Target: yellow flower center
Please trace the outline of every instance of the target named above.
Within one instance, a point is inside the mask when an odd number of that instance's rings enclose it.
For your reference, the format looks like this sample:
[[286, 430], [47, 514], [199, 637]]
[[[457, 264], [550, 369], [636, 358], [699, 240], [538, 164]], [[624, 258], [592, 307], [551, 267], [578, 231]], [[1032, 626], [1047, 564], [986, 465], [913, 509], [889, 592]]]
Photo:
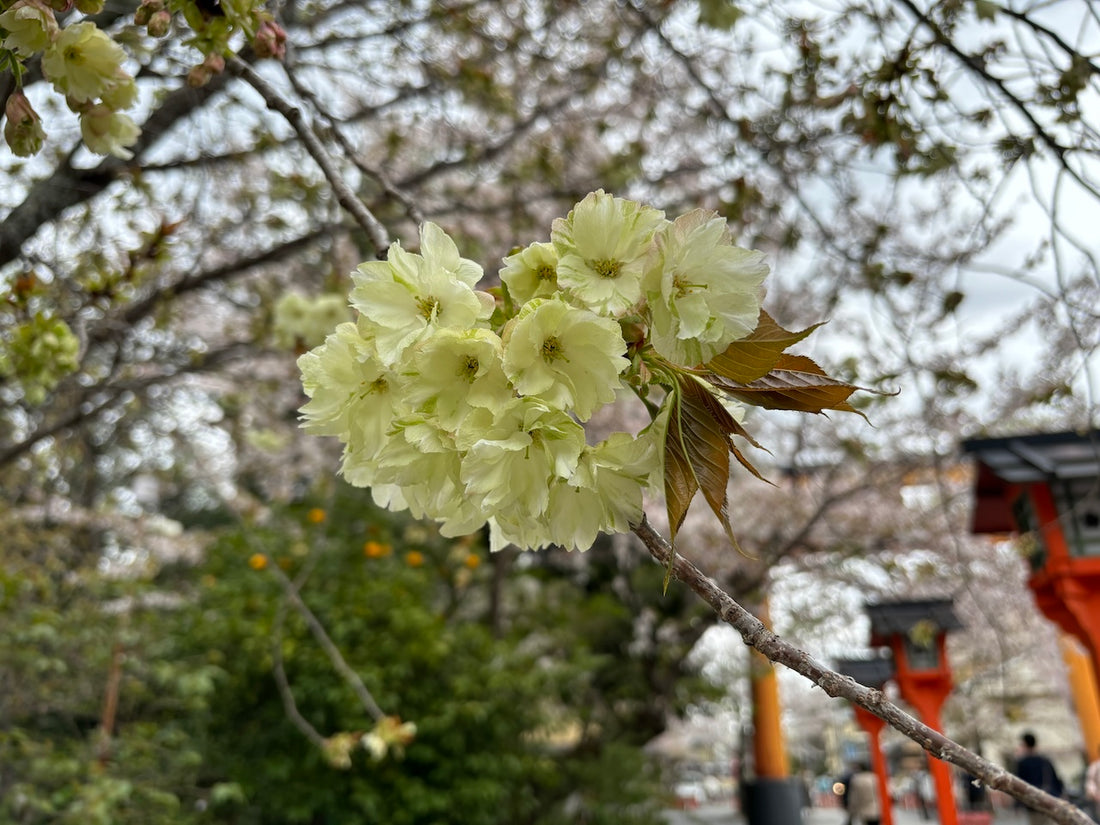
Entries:
[[559, 359], [565, 359], [563, 348], [559, 339], [555, 336], [550, 336], [543, 341], [541, 348], [541, 354], [544, 360], [548, 362], [552, 362]]
[[431, 321], [439, 311], [439, 301], [432, 296], [418, 298], [416, 303], [420, 314], [427, 320]]
[[536, 277], [538, 281], [546, 281], [553, 280], [556, 276], [556, 272], [555, 267], [545, 264], [538, 267], [535, 272]]
[[678, 298], [683, 297], [694, 290], [707, 288], [704, 284], [697, 284], [688, 282], [677, 275], [673, 279], [673, 286], [674, 296]]
[[459, 372], [459, 376], [467, 382], [472, 382], [476, 376], [479, 369], [479, 361], [474, 355], [467, 355], [462, 360]]
[[622, 262], [612, 259], [591, 261], [592, 268], [600, 277], [612, 279], [616, 278], [621, 274]]
[[388, 391], [388, 383], [384, 376], [380, 376], [368, 385], [367, 394], [382, 394]]

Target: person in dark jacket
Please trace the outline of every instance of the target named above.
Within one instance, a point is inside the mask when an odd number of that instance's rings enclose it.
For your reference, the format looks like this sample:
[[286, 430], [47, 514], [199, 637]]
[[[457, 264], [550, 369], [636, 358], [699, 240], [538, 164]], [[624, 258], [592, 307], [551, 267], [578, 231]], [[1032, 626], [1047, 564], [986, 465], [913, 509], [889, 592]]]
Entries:
[[[1022, 780], [1056, 797], [1060, 797], [1064, 789], [1063, 783], [1050, 760], [1036, 751], [1037, 739], [1033, 733], [1027, 732], [1021, 736], [1022, 751], [1016, 765], [1015, 773]], [[1028, 825], [1048, 825], [1052, 822], [1045, 814], [1028, 809]]]

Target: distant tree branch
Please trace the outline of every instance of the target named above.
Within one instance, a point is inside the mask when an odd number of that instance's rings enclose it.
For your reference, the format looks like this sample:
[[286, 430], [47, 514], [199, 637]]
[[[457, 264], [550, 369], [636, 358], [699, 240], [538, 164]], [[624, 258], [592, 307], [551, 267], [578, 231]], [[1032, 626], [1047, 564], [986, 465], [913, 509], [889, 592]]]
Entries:
[[667, 567], [671, 560], [673, 577], [687, 585], [715, 611], [721, 620], [737, 630], [745, 642], [773, 662], [785, 665], [820, 687], [831, 697], [845, 699], [869, 711], [918, 744], [935, 757], [959, 766], [991, 788], [1005, 792], [1032, 808], [1044, 812], [1063, 825], [1094, 825], [1091, 819], [1069, 802], [1055, 798], [965, 748], [939, 732], [923, 724], [886, 699], [882, 691], [866, 687], [834, 671], [771, 631], [679, 552], [674, 553], [668, 542], [644, 519], [632, 529], [658, 564]]
[[288, 77], [296, 92], [311, 104], [327, 123], [327, 128], [349, 160], [365, 175], [376, 182], [385, 196], [391, 198], [403, 206], [407, 215], [418, 224], [425, 223], [425, 217], [417, 204], [405, 191], [396, 187], [383, 171], [366, 163], [342, 131], [337, 120], [327, 109], [319, 98], [299, 80], [296, 74], [288, 64]]
[[351, 189], [345, 181], [325, 148], [298, 108], [294, 106], [248, 64], [233, 56], [227, 63], [229, 70], [244, 80], [258, 92], [270, 109], [282, 115], [298, 135], [310, 155], [321, 169], [341, 206], [348, 212], [364, 231], [374, 247], [376, 256], [383, 259], [391, 243], [388, 231]]
[[254, 268], [283, 260], [331, 234], [337, 227], [330, 225], [321, 225], [299, 236], [244, 259], [233, 261], [222, 266], [187, 275], [172, 283], [159, 285], [118, 312], [98, 322], [88, 334], [89, 345], [100, 343], [110, 338], [118, 330], [130, 331], [138, 322], [149, 315], [164, 301], [212, 284], [227, 281], [244, 274]]
[[140, 391], [150, 386], [187, 374], [204, 371], [234, 360], [255, 357], [255, 345], [250, 341], [232, 343], [219, 349], [206, 353], [204, 357], [164, 370], [159, 370], [131, 379], [102, 383], [83, 389], [77, 396], [64, 405], [52, 405], [56, 407], [64, 406], [66, 411], [52, 421], [40, 425], [24, 438], [0, 449], [0, 468], [17, 459], [43, 440], [70, 429], [83, 421], [92, 419], [109, 408], [127, 393]]
[[958, 59], [966, 68], [999, 93], [1030, 125], [1034, 136], [1054, 154], [1062, 168], [1083, 186], [1090, 189], [1088, 185], [1068, 163], [1067, 156], [1069, 149], [1058, 142], [1038, 120], [1028, 105], [1010, 90], [1004, 81], [989, 72], [983, 60], [978, 56], [965, 52], [924, 12], [911, 0], [899, 0], [897, 1], [931, 32], [934, 42]]
[[1016, 10], [1006, 5], [999, 5], [996, 13], [1005, 15], [1022, 23], [1034, 31], [1043, 35], [1048, 38], [1054, 43], [1067, 55], [1073, 58], [1082, 60], [1092, 74], [1100, 74], [1100, 66], [1089, 59], [1079, 50], [1075, 49], [1069, 44], [1056, 32], [1036, 21], [1025, 12]]
[[376, 722], [382, 720], [386, 716], [358, 675], [347, 663], [319, 620], [302, 599], [296, 586], [276, 564], [268, 567], [282, 586], [287, 601], [301, 616], [337, 671], [353, 689], [364, 708]]
[[276, 616], [272, 642], [273, 676], [287, 717], [305, 738], [318, 748], [324, 750], [326, 742], [324, 736], [303, 716], [298, 707], [286, 674], [282, 650], [283, 638], [282, 632], [287, 610], [288, 603], [285, 599], [280, 605]]
[[197, 89], [184, 85], [168, 94], [160, 105], [142, 125], [142, 135], [131, 149], [136, 159], [127, 161], [112, 157], [105, 158], [93, 169], [79, 169], [72, 166], [72, 152], [55, 170], [51, 176], [35, 183], [22, 203], [0, 221], [0, 268], [19, 257], [22, 245], [44, 225], [57, 218], [64, 210], [90, 200], [131, 169], [139, 166], [138, 159], [157, 142], [172, 126], [223, 89], [228, 77], [223, 73], [212, 78], [206, 86]]

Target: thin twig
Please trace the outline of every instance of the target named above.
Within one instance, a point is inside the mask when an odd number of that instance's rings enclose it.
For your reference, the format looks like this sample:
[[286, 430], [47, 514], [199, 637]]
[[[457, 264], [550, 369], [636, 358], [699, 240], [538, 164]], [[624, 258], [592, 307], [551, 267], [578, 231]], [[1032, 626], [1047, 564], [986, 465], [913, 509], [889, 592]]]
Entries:
[[296, 73], [290, 70], [288, 55], [288, 79], [299, 96], [311, 104], [316, 111], [327, 123], [327, 129], [351, 162], [366, 176], [374, 180], [382, 190], [383, 194], [395, 200], [403, 206], [407, 215], [420, 226], [427, 220], [417, 204], [409, 194], [395, 186], [388, 176], [382, 170], [367, 163], [342, 131], [338, 119], [330, 112], [313, 92], [301, 82]]
[[236, 75], [244, 80], [258, 92], [270, 109], [282, 115], [298, 135], [306, 149], [317, 163], [332, 189], [338, 201], [364, 231], [374, 247], [376, 256], [380, 258], [385, 256], [391, 242], [388, 231], [355, 194], [343, 179], [325, 148], [298, 108], [291, 104], [269, 83], [248, 64], [236, 57], [231, 57], [226, 66]]
[[305, 621], [314, 637], [328, 656], [333, 666], [354, 690], [362, 705], [375, 721], [382, 721], [386, 716], [358, 675], [346, 662], [335, 643], [330, 638], [319, 620], [301, 598], [297, 588], [276, 564], [268, 567], [283, 587], [287, 600], [298, 612]]
[[323, 750], [326, 743], [325, 739], [299, 711], [284, 668], [282, 650], [282, 629], [286, 615], [287, 601], [283, 601], [279, 607], [273, 632], [272, 648], [273, 662], [273, 672], [277, 688], [283, 703], [285, 713], [295, 727], [313, 744]]
[[961, 767], [989, 787], [1007, 793], [1033, 809], [1044, 812], [1063, 825], [1095, 825], [1090, 818], [1067, 801], [1057, 799], [982, 758], [935, 730], [923, 724], [886, 699], [882, 691], [866, 687], [836, 672], [772, 632], [678, 551], [674, 555], [671, 545], [644, 519], [632, 529], [659, 565], [667, 567], [672, 557], [672, 574], [711, 606], [722, 620], [738, 631], [744, 641], [772, 661], [787, 666], [823, 689], [829, 696], [843, 698], [869, 711], [918, 744], [933, 756]]

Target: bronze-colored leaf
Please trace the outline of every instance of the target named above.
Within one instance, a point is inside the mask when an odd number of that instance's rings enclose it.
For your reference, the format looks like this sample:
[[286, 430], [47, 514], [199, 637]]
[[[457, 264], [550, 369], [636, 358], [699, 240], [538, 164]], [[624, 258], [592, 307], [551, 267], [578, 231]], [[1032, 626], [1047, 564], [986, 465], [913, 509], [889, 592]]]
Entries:
[[765, 311], [761, 310], [756, 329], [746, 337], [733, 342], [724, 352], [716, 356], [706, 365], [709, 370], [729, 380], [745, 384], [763, 377], [775, 367], [784, 350], [810, 335], [820, 324], [795, 332], [784, 329]]
[[665, 440], [664, 463], [664, 486], [671, 542], [675, 547], [675, 538], [699, 485], [691, 466], [680, 419], [681, 413], [680, 394], [678, 388], [670, 392], [666, 401], [670, 406]]
[[738, 426], [728, 411], [708, 387], [693, 378], [687, 377], [682, 382], [682, 403], [681, 426], [686, 437], [687, 454], [697, 481], [709, 506], [722, 525], [731, 542], [737, 544], [729, 525], [727, 491], [730, 469], [730, 433]]
[[715, 386], [733, 397], [746, 403], [767, 408], [818, 413], [828, 409], [862, 414], [846, 401], [860, 387], [829, 377], [823, 369], [808, 357], [782, 354], [771, 371], [764, 376], [751, 382], [741, 383], [729, 380], [720, 375], [709, 376], [708, 380]]
[[671, 538], [673, 542], [696, 492], [700, 489], [733, 546], [739, 546], [729, 524], [726, 488], [729, 480], [731, 450], [741, 464], [760, 478], [759, 472], [733, 446], [731, 439], [734, 434], [749, 436], [710, 389], [693, 376], [681, 375], [677, 377], [677, 385], [670, 397], [670, 415], [666, 438], [665, 461], [665, 488]]

